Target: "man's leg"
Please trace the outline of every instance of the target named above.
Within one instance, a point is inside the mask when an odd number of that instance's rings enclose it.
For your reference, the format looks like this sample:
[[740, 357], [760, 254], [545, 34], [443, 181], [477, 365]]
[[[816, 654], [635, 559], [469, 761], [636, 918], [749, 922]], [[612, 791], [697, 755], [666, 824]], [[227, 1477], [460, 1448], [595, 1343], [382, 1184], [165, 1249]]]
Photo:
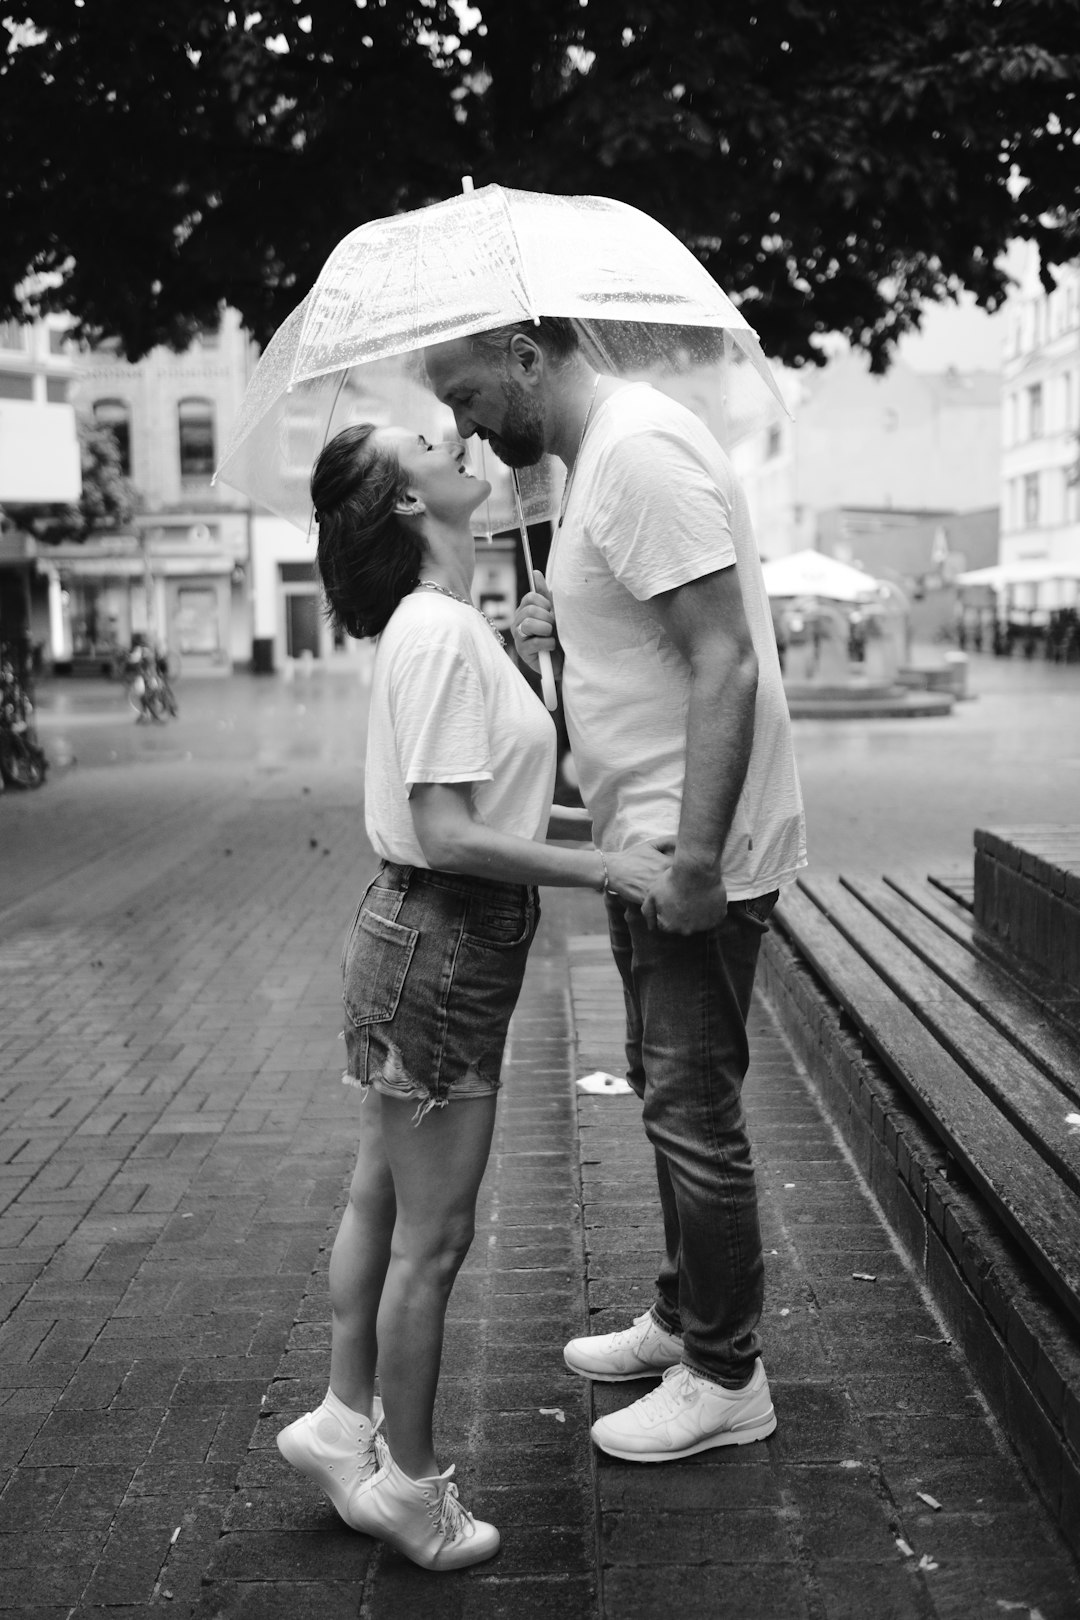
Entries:
[[[625, 1047], [628, 1082], [641, 1100], [645, 1097], [646, 1080], [642, 1054], [643, 1018], [633, 973], [633, 941], [627, 915], [628, 908], [613, 896], [608, 896], [607, 903], [610, 942], [614, 960], [623, 985], [626, 1025]], [[670, 1333], [681, 1336], [682, 1330], [679, 1303], [679, 1277], [681, 1258], [681, 1236], [676, 1199], [664, 1155], [656, 1150], [655, 1163], [663, 1219], [665, 1252], [656, 1279], [656, 1298], [652, 1311], [657, 1322]]]
[[748, 1062], [746, 1024], [760, 939], [775, 896], [731, 906], [723, 925], [707, 934], [689, 937], [652, 934], [632, 907], [625, 916], [632, 941], [632, 983], [641, 1018], [641, 1062], [645, 1077], [643, 1118], [661, 1169], [662, 1196], [672, 1199], [678, 1223], [680, 1316], [685, 1334], [681, 1363], [668, 1366], [658, 1387], [623, 1410], [597, 1420], [590, 1432], [599, 1447], [615, 1457], [644, 1462], [675, 1460], [712, 1448], [746, 1444], [769, 1436], [777, 1426], [767, 1379], [759, 1357], [756, 1327], [761, 1313], [763, 1270], [752, 1163], [741, 1103], [741, 1088]]
[[[652, 1311], [624, 1331], [572, 1340], [564, 1352], [568, 1366], [587, 1377], [612, 1381], [661, 1372], [684, 1359], [707, 1377], [738, 1387], [753, 1374], [758, 1348], [755, 1328], [761, 1312], [762, 1260], [753, 1174], [741, 1105], [741, 1086], [748, 1062], [746, 1027], [758, 950], [776, 895], [733, 905], [723, 926], [709, 934], [686, 938], [648, 931], [639, 909], [608, 898], [608, 917], [613, 955], [623, 983], [627, 1024], [626, 1048], [628, 1081], [643, 1099], [646, 1128], [653, 1145], [666, 1245]], [[680, 1337], [689, 1317], [693, 1324], [685, 1348]]]
[[[626, 907], [627, 928], [632, 942], [632, 978], [641, 1015], [645, 1127], [657, 1155], [666, 1218], [678, 1235], [678, 1307], [688, 1365], [709, 1378], [735, 1388], [749, 1380], [760, 1348], [756, 1331], [763, 1301], [763, 1267], [754, 1173], [740, 1094], [749, 1059], [746, 1024], [764, 921], [736, 902], [719, 928], [694, 936], [667, 935], [647, 928], [638, 908]], [[767, 903], [750, 903], [767, 913]]]

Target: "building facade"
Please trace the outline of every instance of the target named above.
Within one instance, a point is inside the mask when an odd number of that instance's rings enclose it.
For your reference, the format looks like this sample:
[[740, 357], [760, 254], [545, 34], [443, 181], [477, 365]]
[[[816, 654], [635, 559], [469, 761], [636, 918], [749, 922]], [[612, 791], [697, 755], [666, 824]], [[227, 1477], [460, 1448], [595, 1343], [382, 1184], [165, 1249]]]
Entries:
[[[1032, 249], [1018, 288], [1007, 303], [1003, 371], [1002, 529], [1000, 563], [1011, 572], [1028, 572], [1035, 584], [1041, 574], [1047, 583], [1040, 593], [1046, 608], [1076, 604], [1075, 582], [1080, 578], [1080, 263], [1054, 269], [1056, 288], [1048, 294], [1039, 281], [1037, 253]], [[1062, 580], [1062, 590], [1052, 590], [1054, 578]]]
[[253, 363], [252, 347], [235, 313], [226, 309], [217, 328], [203, 331], [183, 354], [158, 347], [140, 362], [127, 362], [109, 344], [76, 354], [70, 400], [79, 413], [112, 432], [124, 471], [138, 491], [139, 507], [129, 533], [94, 537], [84, 543], [55, 546], [50, 561], [59, 573], [65, 598], [67, 647], [53, 650], [58, 662], [66, 655], [75, 668], [107, 664], [117, 648], [127, 648], [135, 632], [146, 634], [176, 657], [186, 673], [224, 673], [251, 659], [250, 564], [252, 509], [240, 494], [212, 484], [217, 458], [236, 413]]
[[[821, 514], [842, 509], [946, 514], [984, 509], [997, 505], [1000, 477], [1001, 383], [995, 371], [922, 373], [897, 360], [883, 376], [872, 375], [864, 357], [845, 353], [821, 369], [782, 374], [781, 385], [792, 414], [736, 450], [735, 461], [746, 487], [761, 555], [772, 559], [822, 544]], [[842, 549], [834, 554], [850, 562]]]
[[[364, 663], [368, 651], [333, 630], [326, 620], [314, 565], [316, 537], [254, 505], [245, 495], [212, 478], [234, 426], [258, 354], [234, 311], [226, 309], [216, 330], [203, 332], [183, 354], [160, 348], [133, 364], [106, 346], [70, 355], [70, 398], [78, 413], [110, 429], [141, 502], [130, 531], [49, 548], [47, 563], [63, 613], [49, 644], [52, 661], [84, 672], [107, 668], [135, 633], [148, 634], [177, 660], [184, 674], [223, 674], [240, 667], [261, 672]], [[504, 540], [480, 549], [475, 593], [494, 619], [506, 626], [517, 598], [513, 544]], [[435, 438], [453, 430], [452, 417], [426, 390], [416, 389], [405, 414], [409, 424]], [[385, 401], [361, 396], [349, 403], [340, 424], [352, 419], [388, 423], [395, 412]]]
[[81, 492], [80, 456], [73, 409], [67, 400], [75, 368], [64, 338], [63, 322], [43, 321], [23, 323], [0, 321], [0, 642], [25, 642], [35, 649], [47, 648], [62, 624], [63, 606], [60, 584], [39, 560], [39, 548], [12, 515], [23, 504], [67, 504], [77, 501]]

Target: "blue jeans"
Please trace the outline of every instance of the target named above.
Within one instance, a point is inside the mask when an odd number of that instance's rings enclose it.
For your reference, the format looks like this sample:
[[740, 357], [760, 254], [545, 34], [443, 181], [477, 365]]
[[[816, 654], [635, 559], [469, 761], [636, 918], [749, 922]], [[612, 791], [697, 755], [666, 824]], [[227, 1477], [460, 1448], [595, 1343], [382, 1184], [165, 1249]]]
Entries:
[[623, 982], [627, 1022], [628, 1081], [643, 1103], [643, 1123], [654, 1152], [664, 1226], [665, 1254], [658, 1276], [654, 1316], [661, 1325], [684, 1336], [684, 1361], [711, 1380], [737, 1388], [749, 1381], [760, 1346], [757, 1331], [763, 1303], [763, 1262], [754, 1172], [740, 1093], [750, 1059], [746, 1026], [761, 939], [778, 894], [732, 903], [722, 923], [712, 930], [684, 937], [648, 929], [639, 907], [608, 896], [607, 911], [613, 954]]

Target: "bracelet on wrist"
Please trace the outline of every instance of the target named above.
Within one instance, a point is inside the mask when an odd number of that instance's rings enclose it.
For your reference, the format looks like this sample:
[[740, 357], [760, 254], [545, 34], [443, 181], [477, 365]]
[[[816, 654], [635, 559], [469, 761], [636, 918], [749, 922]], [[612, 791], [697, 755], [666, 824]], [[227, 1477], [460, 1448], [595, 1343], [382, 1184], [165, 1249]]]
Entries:
[[612, 892], [610, 888], [610, 877], [606, 858], [603, 851], [598, 848], [597, 852], [599, 855], [602, 867], [602, 880], [599, 887], [599, 892], [603, 894], [605, 893]]

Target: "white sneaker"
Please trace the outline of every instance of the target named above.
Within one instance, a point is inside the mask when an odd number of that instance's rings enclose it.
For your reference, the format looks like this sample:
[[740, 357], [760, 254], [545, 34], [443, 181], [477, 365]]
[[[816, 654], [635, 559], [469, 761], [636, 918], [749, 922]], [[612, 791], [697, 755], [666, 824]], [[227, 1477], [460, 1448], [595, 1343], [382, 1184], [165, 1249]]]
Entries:
[[657, 1375], [682, 1362], [683, 1339], [661, 1327], [649, 1310], [636, 1319], [631, 1327], [611, 1334], [587, 1336], [573, 1339], [564, 1346], [564, 1362], [573, 1372], [597, 1381], [616, 1382]]
[[325, 1403], [296, 1420], [276, 1435], [278, 1448], [288, 1462], [319, 1485], [339, 1515], [348, 1523], [346, 1509], [351, 1490], [377, 1470], [376, 1433], [382, 1422], [382, 1402], [375, 1396], [371, 1421], [357, 1415], [355, 1429], [350, 1429]]
[[500, 1548], [500, 1532], [492, 1525], [475, 1519], [459, 1501], [456, 1487], [451, 1481], [453, 1465], [440, 1475], [414, 1480], [403, 1474], [379, 1437], [380, 1470], [355, 1487], [349, 1502], [347, 1522], [355, 1529], [385, 1541], [421, 1567], [442, 1571], [466, 1567], [494, 1556]]
[[759, 1358], [749, 1384], [740, 1390], [729, 1389], [699, 1375], [684, 1363], [666, 1371], [660, 1386], [625, 1409], [597, 1421], [591, 1428], [592, 1439], [607, 1454], [628, 1461], [655, 1462], [684, 1458], [714, 1447], [745, 1444], [768, 1437], [776, 1428], [776, 1420], [764, 1368]]

